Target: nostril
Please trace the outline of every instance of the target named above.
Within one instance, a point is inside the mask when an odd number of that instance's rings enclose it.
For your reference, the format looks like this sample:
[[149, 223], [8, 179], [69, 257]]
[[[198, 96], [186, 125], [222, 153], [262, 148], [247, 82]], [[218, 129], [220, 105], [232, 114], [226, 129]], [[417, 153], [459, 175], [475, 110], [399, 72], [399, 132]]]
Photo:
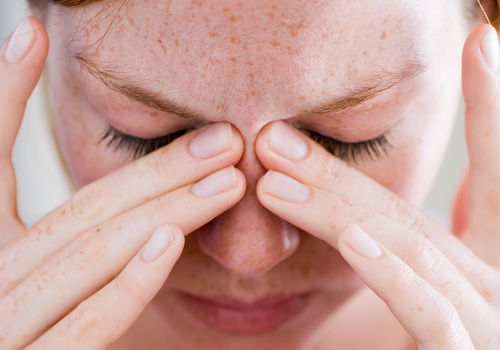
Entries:
[[202, 251], [232, 273], [247, 277], [256, 277], [265, 273], [294, 253], [300, 242], [300, 236], [297, 229], [287, 222], [275, 217], [272, 224], [266, 225], [246, 225], [242, 223], [238, 225], [224, 223], [224, 217], [218, 217], [201, 229], [198, 235], [198, 243]]

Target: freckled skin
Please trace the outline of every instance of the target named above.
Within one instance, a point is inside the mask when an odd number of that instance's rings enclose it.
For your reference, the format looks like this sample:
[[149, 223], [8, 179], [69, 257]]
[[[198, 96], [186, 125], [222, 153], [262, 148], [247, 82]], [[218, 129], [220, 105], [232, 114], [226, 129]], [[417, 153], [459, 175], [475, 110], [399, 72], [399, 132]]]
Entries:
[[[161, 292], [130, 332], [130, 340], [141, 333], [134, 329], [148, 329], [159, 336], [141, 345], [153, 349], [156, 341], [164, 348], [206, 349], [207, 344], [216, 349], [297, 349], [315, 339], [320, 348], [336, 348], [327, 335], [333, 332], [327, 321], [362, 285], [335, 249], [303, 232], [299, 232], [300, 241], [291, 251], [283, 252], [280, 220], [262, 207], [255, 196], [255, 184], [265, 172], [251, 148], [260, 129], [273, 120], [287, 120], [293, 125], [317, 131], [346, 142], [356, 142], [376, 137], [390, 129], [391, 155], [379, 161], [360, 162], [352, 165], [416, 205], [421, 204], [438, 168], [452, 124], [460, 91], [460, 53], [467, 31], [460, 16], [460, 2], [449, 0], [395, 1], [288, 1], [268, 0], [246, 1], [156, 1], [145, 6], [141, 0], [131, 0], [120, 11], [113, 5], [103, 10], [94, 4], [85, 10], [67, 10], [54, 6], [49, 9], [47, 26], [51, 37], [51, 51], [47, 66], [54, 118], [60, 146], [74, 184], [79, 187], [125, 165], [131, 159], [98, 143], [109, 123], [136, 137], [155, 137], [188, 127], [197, 127], [180, 118], [153, 111], [111, 91], [93, 77], [81, 71], [77, 61], [69, 58], [86, 43], [86, 53], [102, 65], [136, 80], [138, 84], [202, 113], [209, 122], [229, 121], [239, 128], [247, 148], [238, 167], [247, 177], [248, 192], [240, 203], [216, 219], [220, 228], [212, 232], [205, 227], [187, 236], [185, 250]], [[320, 295], [305, 317], [286, 330], [243, 338], [231, 337], [200, 329], [179, 315], [172, 291], [178, 289], [202, 295], [227, 294], [252, 300], [266, 294], [282, 294], [316, 289]], [[362, 108], [326, 117], [293, 118], [299, 111], [320, 105], [345, 94], [354, 87], [348, 82], [365, 74], [374, 74], [399, 68], [408, 60], [417, 60], [417, 55], [428, 62], [428, 71], [412, 84], [406, 84]], [[170, 318], [158, 321], [155, 310], [165, 310]]]

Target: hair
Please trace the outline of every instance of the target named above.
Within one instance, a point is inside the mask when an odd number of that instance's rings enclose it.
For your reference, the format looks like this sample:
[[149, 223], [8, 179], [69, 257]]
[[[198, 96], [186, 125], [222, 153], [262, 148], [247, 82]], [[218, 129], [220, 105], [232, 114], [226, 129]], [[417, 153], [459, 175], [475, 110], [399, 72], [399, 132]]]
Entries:
[[46, 7], [49, 3], [53, 3], [59, 5], [69, 7], [76, 7], [88, 5], [102, 0], [28, 0], [28, 1], [32, 7], [33, 6], [37, 8], [42, 8]]

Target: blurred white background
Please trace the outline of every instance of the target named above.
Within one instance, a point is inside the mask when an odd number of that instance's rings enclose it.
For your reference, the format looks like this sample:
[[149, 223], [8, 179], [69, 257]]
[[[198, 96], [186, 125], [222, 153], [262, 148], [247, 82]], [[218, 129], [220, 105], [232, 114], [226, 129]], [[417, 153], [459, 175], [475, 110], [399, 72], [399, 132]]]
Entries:
[[[14, 161], [18, 177], [19, 203], [21, 217], [27, 224], [31, 224], [66, 199], [70, 193], [70, 188], [59, 161], [46, 119], [44, 115], [44, 101], [38, 88], [30, 101], [21, 132], [18, 138], [14, 154]], [[448, 216], [455, 191], [461, 178], [467, 159], [467, 154], [464, 137], [463, 107], [461, 108], [455, 126], [449, 149], [439, 175], [424, 207], [427, 213], [442, 222], [439, 218]], [[13, 29], [14, 30], [17, 23], [26, 15], [28, 8], [24, 0], [0, 0], [0, 45]], [[2, 84], [8, 84], [8, 82], [0, 82]]]

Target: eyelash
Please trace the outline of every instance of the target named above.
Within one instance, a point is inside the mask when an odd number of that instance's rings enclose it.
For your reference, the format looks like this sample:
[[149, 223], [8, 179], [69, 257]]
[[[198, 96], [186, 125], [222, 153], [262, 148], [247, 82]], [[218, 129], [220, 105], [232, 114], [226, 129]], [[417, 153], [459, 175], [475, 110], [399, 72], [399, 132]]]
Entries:
[[[366, 157], [371, 160], [378, 160], [388, 155], [388, 151], [392, 146], [388, 140], [386, 134], [384, 134], [374, 139], [365, 141], [348, 143], [340, 141], [306, 129], [300, 129], [300, 131], [320, 145], [330, 153], [344, 161], [355, 162], [366, 159]], [[110, 126], [99, 142], [106, 142], [106, 146], [116, 151], [122, 151], [126, 153], [134, 159], [139, 158], [167, 145], [193, 129], [184, 129], [161, 137], [149, 139], [140, 138], [125, 134]]]
[[386, 133], [374, 139], [357, 142], [344, 142], [331, 138], [310, 130], [300, 129], [304, 134], [320, 145], [330, 153], [344, 161], [349, 162], [357, 162], [360, 160], [369, 160], [376, 161], [388, 156], [389, 151], [392, 147], [392, 145], [389, 141]]
[[122, 151], [126, 153], [134, 159], [139, 158], [169, 144], [178, 138], [192, 130], [190, 129], [185, 129], [174, 132], [167, 135], [155, 138], [149, 139], [140, 138], [125, 134], [110, 126], [106, 133], [105, 133], [99, 142], [106, 142], [106, 146], [116, 151]]

